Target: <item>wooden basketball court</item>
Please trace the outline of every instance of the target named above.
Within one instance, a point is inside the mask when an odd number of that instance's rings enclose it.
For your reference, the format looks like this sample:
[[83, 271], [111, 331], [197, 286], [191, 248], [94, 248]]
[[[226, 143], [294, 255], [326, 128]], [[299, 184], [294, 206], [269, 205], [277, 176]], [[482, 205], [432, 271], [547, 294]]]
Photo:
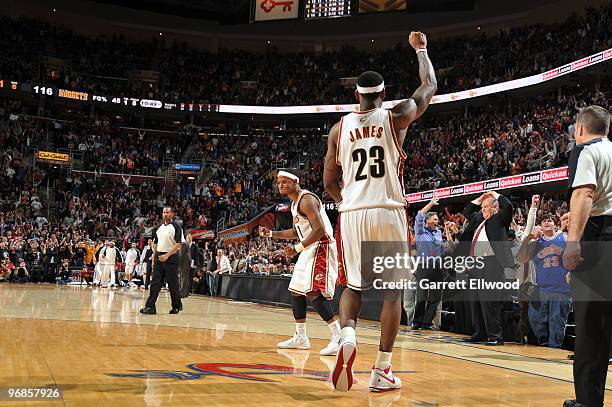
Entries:
[[[168, 315], [169, 295], [162, 292], [157, 308], [159, 315], [145, 316], [138, 313], [144, 302], [143, 292], [89, 288], [1, 284], [0, 293], [0, 387], [24, 387], [58, 385], [64, 390], [62, 401], [0, 401], [0, 405], [93, 406], [319, 406], [560, 406], [565, 398], [573, 398], [572, 365], [566, 358], [568, 352], [513, 344], [493, 348], [459, 343], [456, 336], [435, 332], [400, 332], [394, 354], [394, 372], [404, 381], [401, 391], [378, 394], [367, 392], [368, 378], [376, 354], [379, 331], [377, 323], [362, 320], [357, 332], [359, 344], [356, 366], [358, 384], [348, 393], [335, 392], [328, 378], [334, 357], [320, 357], [318, 351], [328, 343], [329, 330], [316, 314], [309, 314], [308, 331], [312, 347], [310, 351], [277, 351], [276, 343], [289, 337], [294, 328], [291, 310], [203, 297], [190, 297], [184, 300], [184, 311], [177, 315]], [[612, 406], [612, 375], [608, 376], [606, 406]]]

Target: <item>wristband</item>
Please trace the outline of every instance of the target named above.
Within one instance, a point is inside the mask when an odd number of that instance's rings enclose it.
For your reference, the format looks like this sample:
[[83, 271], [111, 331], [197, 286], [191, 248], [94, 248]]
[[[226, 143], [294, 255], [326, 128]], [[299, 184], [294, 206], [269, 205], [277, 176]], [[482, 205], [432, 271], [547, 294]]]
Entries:
[[304, 249], [304, 247], [302, 243], [301, 242], [299, 243], [294, 246], [294, 250], [298, 253], [301, 253]]
[[427, 53], [427, 49], [425, 48], [420, 48], [416, 50], [417, 55], [420, 51], [421, 52]]

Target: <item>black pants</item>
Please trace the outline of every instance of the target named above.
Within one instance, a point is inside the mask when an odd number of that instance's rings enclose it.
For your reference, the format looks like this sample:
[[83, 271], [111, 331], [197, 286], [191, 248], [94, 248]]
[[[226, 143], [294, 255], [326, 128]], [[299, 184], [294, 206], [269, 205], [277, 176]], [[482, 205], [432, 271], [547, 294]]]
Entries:
[[207, 293], [206, 275], [204, 274], [198, 283], [194, 282], [193, 281], [192, 288], [192, 292], [195, 294], [199, 294], [206, 295]]
[[146, 261], [144, 264], [145, 268], [145, 270], [143, 273], [143, 277], [144, 289], [148, 289], [151, 282], [151, 273], [152, 269], [150, 261]]
[[43, 265], [44, 272], [43, 275], [43, 279], [46, 281], [51, 279], [54, 283], [57, 270], [57, 264], [55, 263], [49, 263]]
[[612, 302], [610, 296], [610, 292], [612, 284], [612, 271], [609, 264], [609, 255], [612, 242], [612, 217], [602, 217], [590, 218], [587, 223], [581, 244], [581, 254], [584, 259], [573, 274], [572, 291], [575, 299], [574, 306], [575, 328], [575, 355], [573, 368], [576, 398], [578, 402], [590, 407], [594, 406], [598, 407], [603, 406], [608, 363], [611, 352], [612, 328]]
[[[473, 336], [482, 339], [503, 339], [502, 320], [502, 312], [504, 296], [504, 292], [500, 290], [471, 290], [472, 295], [471, 310], [472, 318]], [[495, 257], [484, 257], [484, 268], [470, 270], [470, 279], [480, 279], [486, 282], [505, 282], [504, 269]]]
[[[445, 299], [448, 303], [452, 303], [455, 313], [455, 320], [452, 328], [452, 332], [469, 335], [473, 335], [473, 330], [471, 306], [473, 299], [472, 293], [468, 290], [459, 289], [461, 290], [447, 290], [445, 293]], [[460, 282], [462, 281], [469, 282], [470, 273], [456, 273], [454, 276], [455, 281]]]
[[180, 296], [178, 276], [179, 272], [178, 255], [174, 255], [165, 262], [161, 262], [157, 257], [155, 260], [151, 284], [150, 294], [146, 303], [146, 307], [155, 309], [157, 299], [163, 284], [164, 280], [168, 283], [168, 287], [170, 292], [173, 309], [180, 309], [182, 305]]
[[518, 327], [517, 325], [518, 331], [519, 340], [522, 344], [525, 340], [525, 337], [529, 338], [529, 333], [532, 331], [528, 315], [529, 305], [529, 301], [519, 301], [519, 311], [520, 315], [519, 318]]
[[36, 283], [43, 282], [47, 281], [43, 278], [45, 277], [44, 269], [42, 269], [38, 267], [32, 267], [30, 270], [30, 281]]
[[181, 298], [187, 297], [191, 291], [192, 276], [191, 275], [191, 268], [189, 264], [187, 266], [180, 270], [179, 277], [179, 289]]
[[[421, 284], [418, 285], [416, 295], [416, 302], [413, 323], [414, 325], [428, 327], [432, 325], [432, 322], [435, 317], [442, 293], [442, 289], [433, 289], [421, 288]], [[423, 280], [429, 280], [429, 283], [443, 281], [443, 276], [442, 271], [434, 268], [422, 269], [417, 271], [416, 278], [419, 283]]]

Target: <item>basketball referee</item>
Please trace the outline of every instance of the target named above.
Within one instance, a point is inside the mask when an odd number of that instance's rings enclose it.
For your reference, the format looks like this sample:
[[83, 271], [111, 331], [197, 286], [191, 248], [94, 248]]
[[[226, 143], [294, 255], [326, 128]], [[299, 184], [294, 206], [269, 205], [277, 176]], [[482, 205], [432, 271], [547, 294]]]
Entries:
[[163, 212], [163, 224], [158, 227], [153, 233], [154, 237], [152, 247], [153, 252], [152, 263], [153, 274], [150, 289], [150, 294], [144, 308], [139, 311], [143, 314], [156, 314], [156, 302], [164, 280], [168, 283], [168, 287], [170, 292], [172, 303], [172, 308], [169, 313], [172, 314], [177, 314], [182, 310], [182, 306], [179, 289], [179, 253], [183, 240], [183, 234], [182, 229], [179, 224], [173, 221], [174, 215], [174, 210], [170, 207], [164, 207]]
[[574, 133], [576, 144], [570, 155], [569, 170], [570, 223], [566, 249], [563, 256], [565, 268], [572, 270], [572, 290], [575, 318], [575, 356], [573, 368], [576, 400], [565, 400], [564, 407], [603, 407], [612, 331], [612, 270], [608, 259], [612, 242], [612, 142], [607, 138], [610, 127], [610, 113], [600, 106], [590, 106], [581, 111], [577, 116]]

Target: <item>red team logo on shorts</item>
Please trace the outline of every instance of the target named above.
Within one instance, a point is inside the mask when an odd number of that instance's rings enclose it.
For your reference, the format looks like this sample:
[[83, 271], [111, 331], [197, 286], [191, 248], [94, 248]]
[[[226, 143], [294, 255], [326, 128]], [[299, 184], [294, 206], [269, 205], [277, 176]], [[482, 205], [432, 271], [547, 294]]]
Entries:
[[294, 221], [292, 222], [297, 224], [300, 220], [299, 216], [295, 215], [297, 216], [294, 216], [293, 220]]

